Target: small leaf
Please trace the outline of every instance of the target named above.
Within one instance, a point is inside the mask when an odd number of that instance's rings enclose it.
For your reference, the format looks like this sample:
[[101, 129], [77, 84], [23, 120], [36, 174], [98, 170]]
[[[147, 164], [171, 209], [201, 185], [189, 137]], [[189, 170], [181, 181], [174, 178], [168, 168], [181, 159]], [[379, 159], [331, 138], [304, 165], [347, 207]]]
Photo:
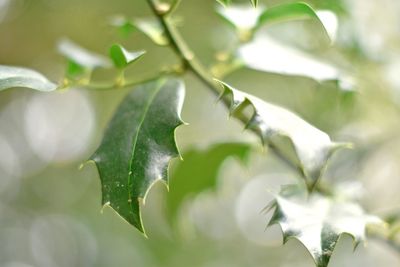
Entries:
[[247, 128], [251, 129], [259, 135], [263, 143], [270, 143], [275, 136], [286, 137], [291, 141], [301, 168], [306, 178], [307, 185], [312, 189], [322, 174], [328, 160], [336, 149], [345, 145], [332, 142], [329, 136], [325, 133], [306, 122], [297, 115], [281, 107], [266, 102], [256, 97], [233, 88], [224, 82], [218, 81], [223, 87], [225, 92], [220, 96], [226, 98], [230, 103], [230, 111], [231, 115], [237, 118], [241, 118], [246, 115], [242, 112], [245, 107], [250, 106], [255, 110], [248, 122]]
[[113, 61], [115, 66], [118, 68], [125, 68], [125, 67], [141, 58], [146, 52], [145, 51], [131, 52], [126, 50], [125, 48], [118, 44], [115, 44], [111, 46], [110, 51], [110, 56]]
[[328, 30], [329, 26], [325, 24], [325, 20], [320, 18], [319, 14], [312, 7], [305, 3], [301, 2], [297, 2], [295, 3], [290, 3], [278, 5], [267, 9], [259, 16], [257, 24], [257, 28], [258, 28], [265, 24], [275, 23], [292, 20], [303, 19], [314, 19], [319, 22], [325, 32], [330, 40], [333, 40], [334, 38]]
[[231, 2], [231, 0], [218, 0], [216, 1], [225, 7], [228, 6]]
[[169, 42], [164, 33], [164, 32], [163, 28], [158, 21], [152, 18], [150, 19], [136, 19], [134, 22], [134, 26], [140, 31], [148, 37], [156, 44], [161, 46], [165, 46], [169, 44]]
[[258, 3], [258, 0], [250, 0], [251, 4], [255, 7], [257, 7]]
[[56, 89], [58, 86], [51, 82], [45, 77], [41, 74], [33, 70], [25, 68], [20, 67], [8, 66], [0, 65], [0, 91], [5, 89], [21, 87], [33, 89], [35, 90], [48, 92]]
[[247, 5], [231, 5], [225, 8], [219, 6], [216, 11], [227, 23], [235, 29], [239, 31], [250, 31], [257, 26], [259, 16], [261, 15], [264, 9], [263, 7], [254, 8]]
[[163, 28], [157, 20], [152, 18], [130, 20], [122, 16], [116, 16], [111, 19], [111, 25], [117, 27], [126, 34], [130, 33], [134, 29], [138, 30], [152, 40], [156, 44], [161, 46], [165, 46], [169, 44], [169, 42], [165, 35]]
[[317, 267], [327, 267], [332, 254], [340, 236], [343, 234], [349, 234], [354, 240], [354, 248], [361, 242], [365, 240], [365, 233], [368, 225], [382, 224], [382, 221], [377, 217], [366, 214], [363, 210], [357, 203], [329, 198], [316, 193], [314, 193], [308, 196], [304, 191], [291, 189], [276, 196], [276, 199], [273, 205], [275, 209], [269, 225], [279, 224], [282, 230], [284, 243], [293, 238], [299, 240], [306, 248], [313, 258]]
[[167, 196], [167, 207], [171, 218], [175, 218], [176, 215], [183, 202], [188, 198], [203, 191], [215, 189], [217, 183], [218, 173], [222, 163], [229, 157], [235, 157], [242, 161], [246, 159], [251, 149], [250, 145], [242, 143], [225, 143], [212, 146], [211, 148], [204, 150], [200, 150], [194, 149], [184, 153], [185, 160], [179, 163], [173, 173], [170, 183], [170, 189]]
[[264, 35], [258, 37], [251, 42], [240, 47], [238, 52], [238, 56], [243, 62], [245, 66], [255, 70], [266, 72], [275, 73], [283, 75], [298, 76], [302, 76], [310, 78], [320, 83], [328, 81], [336, 81], [340, 89], [344, 91], [350, 91], [354, 90], [354, 83], [352, 78], [346, 72], [335, 66], [297, 49], [286, 45], [268, 36]]
[[117, 110], [106, 131], [100, 146], [91, 158], [96, 163], [102, 184], [102, 204], [111, 207], [128, 222], [144, 233], [144, 230], [140, 213], [140, 204], [145, 201], [146, 195], [154, 183], [158, 181], [168, 182], [168, 165], [171, 159], [179, 156], [174, 134], [176, 127], [182, 124], [180, 114], [184, 97], [184, 85], [180, 80], [170, 79], [149, 83], [135, 88], [125, 99]]
[[91, 52], [86, 49], [79, 46], [71, 41], [67, 39], [63, 39], [58, 43], [58, 48], [59, 52], [63, 55], [70, 61], [84, 69], [92, 70], [96, 68], [103, 67], [107, 68], [111, 65], [109, 60], [105, 57], [96, 53]]

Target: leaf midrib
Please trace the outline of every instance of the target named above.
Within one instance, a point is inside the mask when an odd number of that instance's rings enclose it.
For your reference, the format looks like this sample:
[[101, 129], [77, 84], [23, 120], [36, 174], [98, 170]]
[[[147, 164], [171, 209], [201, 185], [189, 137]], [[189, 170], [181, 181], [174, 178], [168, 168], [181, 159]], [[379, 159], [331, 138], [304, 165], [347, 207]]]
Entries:
[[134, 135], [132, 147], [131, 152], [132, 150], [132, 154], [129, 165], [128, 178], [128, 199], [131, 209], [133, 208], [132, 205], [133, 205], [131, 189], [132, 183], [133, 171], [132, 167], [135, 156], [136, 146], [141, 129], [150, 108], [153, 102], [157, 95], [160, 91], [163, 86], [163, 82], [159, 82], [158, 87], [150, 98], [144, 110], [140, 119], [140, 122], [137, 128], [136, 134]]

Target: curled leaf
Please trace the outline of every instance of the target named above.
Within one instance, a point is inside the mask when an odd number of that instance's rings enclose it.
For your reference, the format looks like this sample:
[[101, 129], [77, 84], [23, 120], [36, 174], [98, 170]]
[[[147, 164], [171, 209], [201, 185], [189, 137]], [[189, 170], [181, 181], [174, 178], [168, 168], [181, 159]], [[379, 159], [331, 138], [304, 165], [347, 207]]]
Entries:
[[146, 52], [145, 51], [141, 51], [135, 52], [128, 51], [122, 46], [118, 44], [115, 44], [111, 46], [110, 51], [110, 56], [113, 61], [115, 66], [118, 68], [125, 68], [125, 67], [141, 58]]

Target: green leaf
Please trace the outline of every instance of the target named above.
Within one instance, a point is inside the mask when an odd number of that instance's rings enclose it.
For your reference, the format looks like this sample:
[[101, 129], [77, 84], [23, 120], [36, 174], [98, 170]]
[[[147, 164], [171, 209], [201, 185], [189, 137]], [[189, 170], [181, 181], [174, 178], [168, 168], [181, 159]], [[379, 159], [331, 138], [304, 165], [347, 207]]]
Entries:
[[216, 1], [225, 7], [231, 3], [231, 0], [218, 0]]
[[175, 218], [176, 214], [183, 203], [188, 198], [206, 190], [211, 190], [215, 189], [217, 182], [218, 172], [223, 162], [229, 157], [235, 157], [242, 161], [246, 160], [247, 157], [251, 150], [251, 146], [249, 144], [239, 143], [225, 143], [215, 145], [205, 150], [192, 149], [184, 153], [184, 161], [180, 162], [179, 163], [173, 173], [170, 183], [170, 189], [167, 196], [167, 206], [170, 218]]
[[171, 159], [179, 156], [174, 134], [176, 127], [182, 124], [180, 114], [184, 98], [184, 84], [178, 79], [169, 79], [142, 85], [134, 89], [125, 99], [117, 110], [106, 131], [100, 146], [90, 159], [96, 163], [102, 184], [102, 204], [111, 207], [128, 222], [144, 233], [144, 230], [140, 213], [140, 204], [145, 201], [146, 195], [154, 183], [158, 181], [168, 182], [168, 166]]
[[336, 143], [332, 142], [329, 136], [325, 133], [306, 122], [297, 115], [281, 107], [266, 102], [252, 95], [240, 91], [223, 82], [217, 81], [223, 86], [224, 91], [220, 97], [230, 102], [230, 111], [231, 115], [237, 118], [247, 118], [245, 113], [246, 107], [251, 107], [254, 111], [246, 127], [256, 132], [264, 143], [270, 144], [274, 142], [275, 137], [287, 137], [291, 142], [302, 171], [305, 176], [308, 187], [312, 189], [322, 174], [328, 160], [336, 149], [344, 146], [345, 144]]
[[141, 58], [146, 52], [145, 51], [131, 52], [126, 50], [125, 48], [118, 44], [115, 44], [111, 46], [110, 51], [110, 56], [114, 63], [114, 65], [118, 68], [125, 68], [125, 67]]
[[337, 83], [339, 89], [346, 91], [354, 91], [354, 82], [352, 77], [347, 72], [336, 66], [326, 62], [314, 56], [297, 49], [284, 44], [266, 35], [263, 35], [256, 38], [252, 41], [240, 47], [238, 51], [238, 56], [246, 67], [250, 68], [255, 70], [283, 75], [308, 77], [320, 83], [331, 81], [333, 81]]
[[153, 18], [146, 18], [130, 20], [122, 16], [116, 16], [111, 19], [111, 25], [117, 27], [126, 34], [131, 32], [134, 28], [145, 35], [150, 39], [156, 44], [161, 46], [165, 46], [169, 44], [169, 42], [165, 35], [163, 27], [160, 25], [159, 21]]
[[224, 20], [226, 22], [235, 29], [241, 32], [246, 31], [250, 31], [257, 26], [259, 16], [261, 15], [264, 9], [263, 7], [254, 8], [247, 5], [231, 5], [225, 8], [219, 6], [216, 11]]
[[58, 45], [58, 49], [61, 54], [66, 57], [69, 61], [74, 63], [74, 64], [79, 66], [83, 69], [90, 70], [101, 67], [107, 68], [111, 66], [110, 62], [107, 58], [102, 55], [97, 54], [79, 46], [71, 41], [67, 39], [62, 39]]
[[258, 0], [250, 0], [251, 4], [255, 7], [257, 7], [258, 3]]
[[313, 258], [317, 267], [327, 267], [332, 254], [340, 236], [343, 234], [349, 234], [354, 240], [354, 248], [365, 239], [365, 233], [368, 225], [377, 224], [382, 224], [382, 221], [377, 217], [366, 214], [363, 210], [357, 203], [343, 200], [329, 198], [316, 193], [309, 195], [304, 191], [290, 189], [277, 195], [275, 200], [270, 207], [275, 209], [269, 225], [279, 224], [282, 230], [284, 244], [290, 239], [296, 239], [304, 245]]
[[45, 77], [41, 74], [33, 70], [25, 68], [19, 67], [0, 65], [0, 91], [11, 88], [22, 87], [33, 89], [35, 90], [48, 92], [56, 89], [58, 86], [51, 82]]
[[259, 16], [257, 24], [257, 28], [261, 27], [262, 25], [287, 21], [301, 19], [315, 19], [322, 27], [327, 36], [333, 41], [333, 37], [327, 29], [330, 28], [325, 24], [325, 20], [321, 19], [317, 12], [313, 8], [307, 4], [302, 2], [297, 2], [295, 3], [290, 3], [278, 5], [267, 9]]

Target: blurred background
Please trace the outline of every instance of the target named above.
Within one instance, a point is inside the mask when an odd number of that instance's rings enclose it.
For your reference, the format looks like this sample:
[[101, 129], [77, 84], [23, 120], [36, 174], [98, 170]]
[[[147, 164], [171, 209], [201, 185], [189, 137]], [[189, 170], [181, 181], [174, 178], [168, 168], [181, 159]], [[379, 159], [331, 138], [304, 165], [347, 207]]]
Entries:
[[[273, 155], [258, 148], [252, 152], [246, 165], [233, 158], [228, 158], [219, 170], [217, 189], [204, 192], [186, 201], [180, 217], [185, 222], [174, 228], [169, 225], [164, 207], [167, 190], [159, 183], [150, 192], [143, 213], [148, 239], [120, 218], [110, 208], [101, 209], [101, 190], [97, 171], [93, 165], [78, 168], [95, 150], [101, 139], [104, 128], [118, 104], [129, 89], [98, 91], [81, 88], [73, 88], [46, 94], [20, 89], [0, 92], [0, 266], [11, 267], [132, 266], [159, 267], [197, 266], [201, 267], [266, 266], [313, 266], [312, 260], [299, 242], [289, 241], [284, 247], [278, 226], [265, 229], [270, 215], [259, 212], [272, 198], [268, 190], [296, 181], [295, 174]], [[344, 90], [332, 83], [317, 82], [307, 77], [281, 75], [242, 68], [229, 75], [226, 80], [236, 87], [293, 110], [314, 125], [330, 134], [334, 140], [355, 142], [355, 149], [338, 153], [333, 159], [324, 178], [326, 182], [333, 181], [345, 193], [357, 198], [369, 212], [383, 216], [400, 211], [400, 164], [400, 119], [400, 2], [396, 0], [316, 0], [306, 2], [318, 9], [329, 11], [332, 29], [336, 37], [332, 45], [325, 40], [315, 24], [309, 21], [298, 21], [266, 26], [260, 31], [289, 46], [339, 66], [352, 76], [352, 87]], [[141, 62], [129, 69], [129, 76], [138, 78], [149, 75], [177, 61], [170, 49], [158, 47], [138, 32], [127, 37], [109, 25], [110, 18], [118, 13], [128, 17], [148, 17], [150, 13], [145, 1], [133, 0], [108, 1], [104, 0], [0, 0], [0, 64], [24, 66], [36, 69], [57, 82], [62, 80], [66, 63], [55, 47], [60, 39], [67, 38], [97, 53], [106, 54], [111, 44], [117, 42], [132, 50], [146, 49], [148, 53]], [[203, 151], [216, 144], [227, 142], [241, 142], [257, 144], [258, 140], [235, 120], [229, 120], [226, 109], [189, 73], [185, 78], [188, 87], [182, 118], [191, 124], [177, 129], [177, 141], [184, 158], [187, 152], [194, 149]], [[219, 5], [214, 1], [183, 0], [176, 16], [180, 30], [203, 63], [210, 67], [222, 51], [229, 50], [236, 39], [234, 32], [215, 11]], [[369, 240], [367, 247], [361, 246], [353, 253], [351, 238], [344, 236], [340, 241], [329, 266], [400, 266], [400, 254], [381, 241]], [[100, 80], [112, 79], [113, 73], [100, 71], [93, 76]], [[187, 179], [201, 179], [202, 173], [195, 170]], [[269, 6], [290, 1], [266, 1], [260, 5]], [[179, 160], [172, 162], [171, 180]], [[292, 66], [289, 61], [282, 66]]]

